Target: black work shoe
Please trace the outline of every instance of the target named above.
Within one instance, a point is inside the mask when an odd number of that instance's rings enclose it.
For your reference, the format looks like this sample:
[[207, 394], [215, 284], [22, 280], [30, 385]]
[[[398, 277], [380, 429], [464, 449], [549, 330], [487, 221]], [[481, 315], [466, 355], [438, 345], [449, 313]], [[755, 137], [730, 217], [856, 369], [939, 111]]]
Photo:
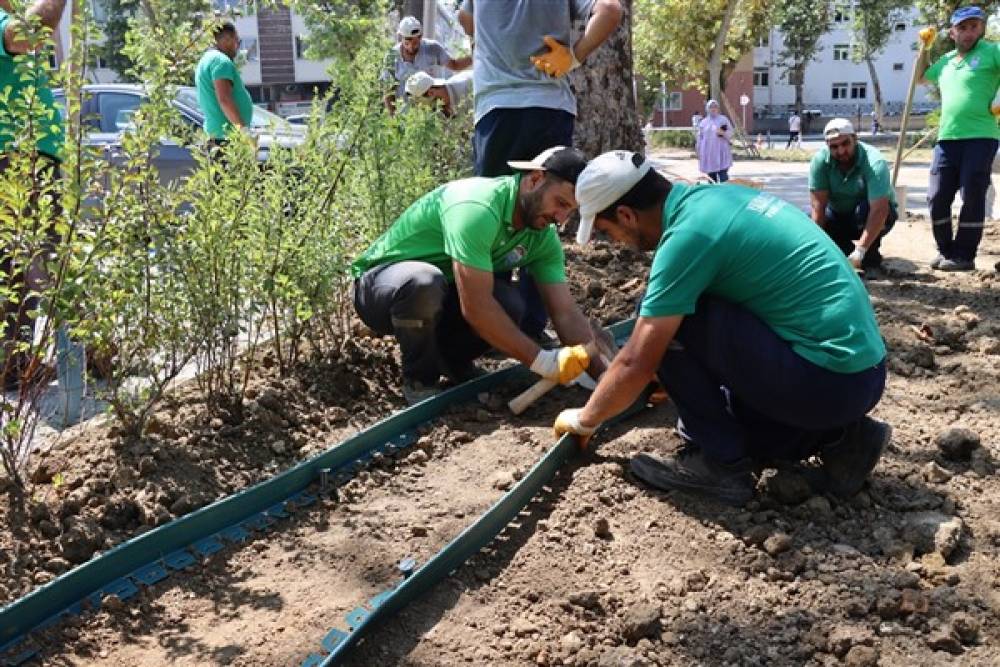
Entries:
[[676, 457], [662, 459], [646, 454], [640, 454], [632, 459], [630, 467], [633, 474], [647, 485], [662, 490], [676, 490], [698, 494], [731, 505], [741, 507], [753, 498], [755, 486], [751, 463], [747, 460], [728, 465], [710, 461], [696, 446], [686, 446]]
[[974, 260], [952, 259], [944, 259], [936, 266], [937, 270], [948, 272], [966, 272], [975, 270], [975, 265]]
[[891, 439], [892, 430], [889, 424], [865, 417], [847, 428], [843, 437], [837, 441], [823, 447], [819, 454], [821, 462], [820, 471], [823, 475], [821, 483], [827, 490], [840, 497], [847, 498], [854, 496], [860, 491]]
[[442, 393], [442, 389], [436, 383], [428, 385], [414, 380], [405, 380], [403, 387], [403, 394], [407, 403], [412, 406]]
[[487, 373], [471, 361], [458, 364], [454, 364], [443, 361], [441, 365], [443, 373], [456, 385], [478, 378]]

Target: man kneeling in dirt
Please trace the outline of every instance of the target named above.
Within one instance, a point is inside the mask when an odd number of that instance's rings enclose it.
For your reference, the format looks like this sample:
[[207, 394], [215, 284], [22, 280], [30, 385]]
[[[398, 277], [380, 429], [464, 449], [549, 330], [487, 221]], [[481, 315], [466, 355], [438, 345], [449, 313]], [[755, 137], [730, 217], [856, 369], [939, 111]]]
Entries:
[[[469, 178], [448, 183], [419, 198], [352, 266], [355, 308], [362, 321], [378, 333], [395, 335], [401, 348], [405, 397], [412, 405], [439, 392], [441, 374], [458, 383], [474, 378], [479, 371], [472, 361], [492, 347], [524, 363], [542, 377], [568, 384], [587, 369], [590, 361], [583, 345], [593, 339], [590, 325], [574, 301], [566, 283], [564, 252], [554, 225], [562, 223], [576, 208], [574, 184], [587, 163], [585, 156], [574, 148], [551, 147], [530, 162], [509, 162], [518, 174], [494, 178]], [[526, 308], [515, 286], [510, 283], [513, 268], [529, 268], [536, 279], [548, 313], [565, 348], [544, 351], [518, 327]]]
[[809, 186], [811, 202], [812, 218], [831, 238], [846, 255], [855, 269], [877, 269], [881, 267], [880, 243], [898, 219], [897, 204], [888, 165], [878, 148], [859, 141], [852, 123], [846, 119], [834, 118], [825, 126], [824, 134], [827, 146], [815, 154], [810, 163]]
[[[641, 155], [618, 150], [595, 158], [579, 177], [576, 192], [582, 218], [576, 241], [587, 243], [594, 225], [617, 242], [656, 252], [635, 332], [606, 372], [585, 407], [561, 412], [555, 430], [588, 438], [602, 422], [626, 409], [655, 376], [664, 386], [678, 410], [677, 430], [685, 444], [678, 456], [663, 459], [640, 453], [630, 462], [633, 474], [651, 487], [701, 494], [737, 506], [753, 498], [757, 474], [765, 467], [789, 464], [800, 468], [817, 488], [846, 497], [859, 492], [890, 439], [891, 427], [866, 416], [881, 399], [886, 377], [886, 351], [866, 289], [844, 256], [800, 210], [775, 196], [745, 187], [690, 186], [666, 181]], [[820, 464], [799, 465], [815, 455]]]

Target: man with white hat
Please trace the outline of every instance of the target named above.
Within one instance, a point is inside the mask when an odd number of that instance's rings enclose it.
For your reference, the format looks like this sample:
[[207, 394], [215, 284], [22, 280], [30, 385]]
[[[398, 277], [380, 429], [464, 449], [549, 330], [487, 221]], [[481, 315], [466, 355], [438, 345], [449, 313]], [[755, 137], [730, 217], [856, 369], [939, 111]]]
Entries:
[[424, 72], [413, 74], [406, 82], [405, 89], [408, 96], [412, 99], [440, 100], [442, 112], [448, 117], [456, 116], [462, 109], [468, 111], [468, 104], [464, 103], [471, 98], [472, 76], [471, 70], [465, 70], [445, 79], [435, 78]]
[[396, 31], [400, 41], [392, 47], [387, 59], [386, 68], [382, 78], [386, 81], [395, 81], [394, 91], [385, 97], [386, 108], [391, 112], [395, 112], [395, 99], [404, 97], [406, 81], [416, 72], [435, 73], [435, 68], [445, 67], [454, 71], [464, 70], [470, 67], [472, 60], [471, 55], [454, 59], [442, 44], [432, 39], [424, 39], [421, 21], [412, 16], [405, 16], [400, 22]]
[[[970, 271], [975, 269], [975, 258], [983, 233], [986, 209], [986, 197], [993, 159], [997, 152], [1000, 133], [996, 118], [991, 112], [991, 106], [1000, 85], [1000, 45], [985, 38], [988, 17], [980, 6], [965, 6], [955, 10], [950, 19], [949, 36], [956, 46], [931, 65], [929, 53], [937, 35], [934, 28], [921, 29], [919, 37], [924, 46], [917, 67], [923, 81], [936, 84], [940, 92], [941, 106], [938, 140], [933, 152], [928, 189], [928, 201], [938, 255], [931, 263], [932, 268], [943, 271]], [[962, 194], [962, 207], [959, 213], [957, 229], [952, 226], [952, 207], [955, 196], [960, 189]]]
[[[589, 322], [572, 298], [566, 282], [565, 257], [556, 229], [575, 209], [574, 184], [587, 162], [581, 151], [557, 145], [529, 161], [510, 163], [517, 174], [495, 178], [470, 178], [447, 183], [415, 201], [375, 243], [352, 264], [355, 309], [364, 323], [381, 335], [395, 335], [401, 347], [404, 397], [413, 404], [440, 392], [440, 375], [458, 383], [472, 378], [479, 372], [472, 362], [491, 347], [526, 364], [539, 376], [565, 384], [574, 380], [591, 366], [595, 377], [604, 370], [599, 358], [591, 362], [584, 347], [593, 337]], [[525, 308], [523, 300], [509, 278], [511, 270], [528, 266], [536, 277], [544, 304], [564, 347], [543, 351], [520, 327]]]
[[581, 219], [576, 241], [587, 243], [595, 226], [617, 242], [656, 252], [635, 330], [583, 409], [564, 410], [555, 422], [556, 433], [575, 433], [586, 441], [602, 422], [626, 409], [656, 376], [678, 408], [677, 430], [686, 446], [676, 457], [662, 459], [643, 453], [631, 460], [632, 473], [649, 486], [704, 495], [729, 504], [741, 505], [753, 498], [756, 472], [779, 463], [795, 465], [815, 455], [822, 463], [801, 469], [818, 488], [846, 497], [860, 490], [890, 438], [890, 426], [866, 417], [882, 397], [886, 374], [885, 349], [867, 292], [852, 267], [821, 230], [797, 208], [774, 196], [747, 187], [671, 184], [640, 155], [616, 150], [593, 159], [578, 179], [576, 193]]
[[826, 231], [856, 269], [876, 269], [881, 266], [882, 258], [879, 248], [882, 239], [891, 229], [898, 218], [896, 198], [887, 162], [879, 149], [860, 141], [851, 122], [843, 118], [833, 118], [825, 127], [824, 134], [826, 145], [814, 155], [810, 163], [809, 186], [813, 221]]

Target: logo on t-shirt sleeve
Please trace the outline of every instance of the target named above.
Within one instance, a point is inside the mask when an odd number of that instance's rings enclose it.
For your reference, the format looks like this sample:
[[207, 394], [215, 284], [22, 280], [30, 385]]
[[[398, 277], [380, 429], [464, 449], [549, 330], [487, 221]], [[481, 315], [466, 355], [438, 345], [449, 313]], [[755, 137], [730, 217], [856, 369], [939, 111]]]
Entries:
[[518, 245], [503, 256], [501, 260], [497, 264], [494, 270], [503, 271], [510, 270], [519, 266], [520, 262], [524, 259], [527, 253], [527, 249], [522, 245]]

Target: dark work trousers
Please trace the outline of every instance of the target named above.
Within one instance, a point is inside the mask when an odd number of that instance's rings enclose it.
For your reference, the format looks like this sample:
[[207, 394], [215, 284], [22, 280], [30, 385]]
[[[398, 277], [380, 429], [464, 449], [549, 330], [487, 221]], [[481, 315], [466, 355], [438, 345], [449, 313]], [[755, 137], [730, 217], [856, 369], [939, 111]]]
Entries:
[[[869, 200], [864, 200], [855, 207], [854, 212], [846, 213], [839, 213], [835, 211], [828, 205], [826, 209], [826, 223], [825, 230], [830, 237], [847, 256], [853, 253], [856, 247], [854, 241], [859, 240], [866, 225], [870, 209]], [[862, 268], [871, 268], [880, 266], [882, 261], [880, 250], [880, 244], [887, 233], [891, 230], [898, 218], [897, 207], [890, 203], [889, 210], [885, 225], [879, 236], [867, 250], [862, 263]]]
[[[30, 360], [26, 354], [14, 350], [17, 343], [31, 343], [33, 336], [34, 318], [32, 314], [39, 307], [39, 298], [33, 295], [46, 281], [45, 258], [59, 240], [54, 224], [48, 224], [46, 236], [48, 240], [43, 247], [27, 248], [12, 248], [0, 246], [0, 280], [16, 287], [17, 294], [13, 300], [0, 304], [3, 326], [2, 341], [3, 353], [0, 357], [0, 378], [6, 388], [14, 389], [19, 383], [22, 372], [27, 370]], [[29, 206], [35, 206], [38, 198], [60, 175], [58, 162], [42, 154], [43, 165], [39, 171], [37, 180], [40, 191], [32, 194]], [[55, 197], [52, 209], [54, 218], [60, 216], [62, 211], [57, 194], [46, 193]], [[8, 157], [0, 155], [0, 174], [9, 168]], [[22, 212], [12, 213], [7, 212], [20, 217]], [[30, 215], [30, 210], [22, 215]]]
[[799, 461], [817, 452], [818, 446], [842, 433], [841, 429], [861, 419], [881, 400], [886, 378], [885, 362], [854, 374], [839, 374], [817, 366], [794, 352], [791, 346], [749, 310], [716, 297], [701, 297], [694, 314], [685, 317], [661, 364], [658, 377], [675, 404], [679, 413], [678, 428], [683, 438], [698, 445], [711, 458], [722, 463], [734, 463], [748, 458], [757, 461]]
[[[574, 116], [567, 111], [538, 107], [523, 108], [501, 108], [492, 110], [476, 123], [474, 138], [475, 172], [476, 176], [493, 177], [514, 173], [507, 163], [511, 160], [531, 160], [546, 149], [559, 145], [572, 147], [574, 124]], [[526, 310], [525, 314], [524, 329], [528, 335], [536, 337], [544, 330], [548, 317], [536, 285], [529, 272], [522, 269], [519, 273], [519, 289], [524, 300]]]
[[719, 183], [724, 183], [729, 181], [728, 169], [724, 169], [719, 171], [718, 171], [707, 174], [710, 179], [714, 182]]
[[[997, 139], [976, 139], [948, 140], [939, 141], [934, 148], [929, 181], [928, 196], [934, 236], [940, 255], [948, 259], [965, 260], [974, 260], [982, 236], [985, 217], [986, 195], [990, 182], [991, 166], [998, 147]], [[955, 195], [961, 188], [963, 204], [959, 214], [957, 231], [953, 230], [951, 210]]]
[[[487, 351], [491, 346], [477, 334], [463, 317], [456, 284], [446, 279], [440, 269], [428, 263], [415, 261], [406, 261], [374, 267], [354, 282], [354, 302], [356, 311], [365, 324], [381, 335], [395, 335], [401, 350], [404, 379], [430, 386], [436, 384], [441, 374], [448, 374], [450, 369], [459, 369]], [[496, 278], [494, 284], [493, 296], [512, 320], [520, 326], [525, 306], [520, 296], [508, 279]]]

